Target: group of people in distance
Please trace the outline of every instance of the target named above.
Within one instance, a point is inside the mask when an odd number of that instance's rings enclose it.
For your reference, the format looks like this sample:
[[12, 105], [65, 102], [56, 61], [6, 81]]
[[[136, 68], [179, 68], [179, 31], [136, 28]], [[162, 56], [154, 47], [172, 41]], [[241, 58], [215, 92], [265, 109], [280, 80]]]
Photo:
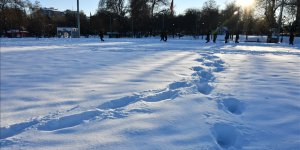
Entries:
[[[230, 38], [231, 39], [233, 40], [233, 34], [230, 35], [228, 31], [226, 31], [225, 34], [225, 43], [228, 43]], [[289, 36], [289, 43], [290, 45], [294, 45], [294, 34], [291, 32]], [[213, 37], [212, 35], [213, 43], [216, 43], [217, 36], [217, 32], [215, 32], [217, 31], [213, 32]], [[210, 42], [210, 38], [211, 34], [209, 31], [206, 35], [206, 43], [209, 43]], [[235, 37], [235, 43], [239, 43], [239, 32], [236, 32]]]
[[[166, 42], [168, 37], [167, 38], [167, 33], [166, 31], [162, 31], [160, 35], [161, 39], [160, 41], [162, 41]], [[233, 35], [230, 35], [228, 31], [226, 31], [225, 34], [225, 43], [228, 43], [230, 38], [233, 40]], [[294, 45], [294, 34], [291, 32], [289, 36], [289, 43], [290, 45]], [[206, 35], [206, 43], [209, 43], [211, 38], [210, 39], [211, 34], [209, 31]], [[212, 36], [213, 42], [214, 43], [216, 43], [217, 36], [217, 32], [213, 32], [213, 38]], [[235, 37], [235, 43], [239, 43], [239, 32], [236, 32]], [[104, 41], [104, 35], [102, 31], [99, 34], [100, 40], [103, 41]]]
[[[233, 35], [230, 35], [228, 31], [226, 31], [225, 34], [225, 43], [228, 43], [230, 38], [233, 40]], [[213, 38], [212, 36], [213, 42], [214, 43], [216, 43], [217, 37], [217, 33], [215, 30], [213, 33]], [[210, 38], [211, 34], [209, 31], [206, 35], [206, 43], [209, 43], [210, 42]], [[235, 41], [235, 43], [239, 43], [239, 32], [236, 32]]]

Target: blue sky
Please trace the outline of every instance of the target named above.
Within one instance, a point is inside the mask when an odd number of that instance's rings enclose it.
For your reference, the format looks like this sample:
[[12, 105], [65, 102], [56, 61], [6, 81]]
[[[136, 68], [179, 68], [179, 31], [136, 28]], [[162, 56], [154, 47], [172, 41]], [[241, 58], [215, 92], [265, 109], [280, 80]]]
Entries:
[[[76, 10], [77, 4], [76, 5], [77, 0], [39, 0], [42, 6], [45, 7], [52, 7], [56, 8], [60, 10], [64, 10], [68, 9], [73, 10], [71, 9]], [[207, 0], [174, 0], [175, 10], [178, 15], [178, 13], [182, 13], [188, 8], [201, 8], [202, 4]], [[99, 0], [80, 0], [80, 10], [83, 10], [87, 15], [91, 12], [93, 14], [94, 14], [97, 8]], [[223, 8], [225, 4], [232, 1], [233, 0], [216, 0], [218, 5], [222, 8]], [[33, 2], [36, 0], [30, 0]]]

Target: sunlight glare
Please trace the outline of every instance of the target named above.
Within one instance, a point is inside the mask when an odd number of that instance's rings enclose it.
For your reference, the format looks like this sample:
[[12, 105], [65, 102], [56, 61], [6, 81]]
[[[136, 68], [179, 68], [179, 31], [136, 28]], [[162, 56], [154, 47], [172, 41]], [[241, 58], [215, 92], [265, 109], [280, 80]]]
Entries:
[[255, 0], [238, 0], [236, 1], [237, 5], [239, 5], [244, 8], [246, 7], [250, 7], [254, 5], [255, 4]]

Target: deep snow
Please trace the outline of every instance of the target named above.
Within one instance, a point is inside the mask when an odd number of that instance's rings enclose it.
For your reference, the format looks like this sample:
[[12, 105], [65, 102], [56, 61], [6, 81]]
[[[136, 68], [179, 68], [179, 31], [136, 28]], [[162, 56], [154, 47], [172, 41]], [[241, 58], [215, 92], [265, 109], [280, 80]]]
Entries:
[[101, 44], [98, 39], [1, 39], [1, 122], [0, 139], [1, 149], [152, 149], [300, 149], [300, 106], [299, 102], [300, 90], [300, 53], [299, 40], [295, 46], [290, 46], [286, 43], [278, 44], [253, 43], [225, 44], [221, 41], [216, 44], [186, 38], [184, 39], [170, 39], [167, 43], [161, 42], [157, 39], [109, 39]]

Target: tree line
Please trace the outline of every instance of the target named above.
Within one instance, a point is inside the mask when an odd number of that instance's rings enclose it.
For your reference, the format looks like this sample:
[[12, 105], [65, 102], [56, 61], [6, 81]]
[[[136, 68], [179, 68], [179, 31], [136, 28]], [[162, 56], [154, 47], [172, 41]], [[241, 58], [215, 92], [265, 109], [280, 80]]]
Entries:
[[[92, 35], [96, 35], [101, 32], [105, 33], [112, 32], [117, 33], [121, 36], [150, 36], [159, 34], [164, 31], [174, 35], [178, 34], [191, 35], [197, 35], [204, 34], [208, 32], [214, 32], [218, 29], [226, 28], [230, 33], [240, 32], [244, 34], [250, 34], [265, 35], [271, 33], [271, 29], [278, 28], [278, 13], [283, 5], [283, 23], [280, 28], [282, 33], [296, 32], [300, 34], [300, 4], [299, 0], [256, 0], [256, 7], [243, 8], [237, 5], [234, 1], [227, 4], [222, 10], [217, 4], [215, 0], [207, 0], [200, 9], [187, 9], [185, 13], [176, 15], [170, 7], [172, 0], [99, 0], [98, 11], [94, 14], [86, 14], [82, 11], [80, 12], [81, 34], [85, 36]], [[69, 10], [62, 12], [58, 12], [50, 14], [45, 14], [39, 0], [33, 3], [28, 0], [1, 0], [0, 7], [1, 23], [0, 34], [3, 35], [8, 31], [12, 29], [25, 30], [29, 32], [30, 36], [36, 36], [51, 37], [56, 36], [56, 27], [76, 27], [77, 12]]]

